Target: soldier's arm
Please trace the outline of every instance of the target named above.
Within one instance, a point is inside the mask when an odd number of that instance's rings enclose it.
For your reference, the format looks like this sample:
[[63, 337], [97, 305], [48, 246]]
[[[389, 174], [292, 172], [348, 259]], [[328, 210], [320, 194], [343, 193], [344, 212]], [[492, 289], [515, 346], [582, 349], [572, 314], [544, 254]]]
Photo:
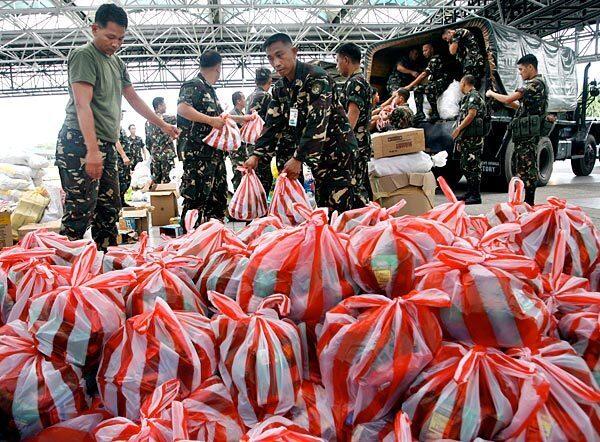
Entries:
[[309, 153], [321, 150], [326, 137], [328, 121], [328, 112], [332, 105], [332, 89], [326, 78], [312, 78], [306, 82], [306, 88], [308, 96], [308, 106], [306, 120], [298, 145], [294, 154], [295, 160], [304, 161]]
[[360, 107], [366, 107], [366, 100], [365, 95], [367, 95], [367, 90], [366, 92], [363, 84], [357, 81], [350, 81], [348, 85], [347, 84], [346, 94], [348, 102], [348, 106], [347, 113], [350, 124], [353, 130], [355, 129], [357, 123], [360, 116]]
[[454, 41], [452, 41], [449, 45], [449, 53], [452, 55], [456, 55], [458, 51], [458, 42]]
[[190, 121], [209, 125], [217, 129], [221, 129], [224, 125], [224, 120], [220, 117], [213, 117], [200, 112], [194, 108], [194, 98], [199, 94], [203, 93], [196, 88], [193, 84], [184, 84], [180, 90], [178, 101], [177, 113], [184, 118]]
[[129, 159], [124, 150], [120, 141], [117, 141], [116, 144], [116, 149], [119, 154], [125, 165], [130, 165], [131, 163], [130, 159]]
[[417, 77], [418, 73], [412, 70], [405, 67], [402, 63], [403, 62], [398, 62], [396, 66], [396, 70], [399, 72], [410, 75]]
[[421, 73], [407, 86], [404, 88], [410, 90], [417, 86], [421, 84], [424, 79], [429, 75], [429, 72], [426, 70]]
[[464, 119], [459, 125], [457, 129], [461, 132], [471, 124], [475, 118], [477, 114], [477, 110], [473, 108], [470, 108], [467, 115]]
[[132, 85], [128, 85], [123, 88], [123, 95], [136, 112], [161, 129], [165, 133], [173, 138], [177, 138], [180, 132], [180, 130], [174, 126], [168, 124], [155, 114], [137, 93]]
[[486, 96], [494, 99], [514, 109], [519, 107], [518, 101], [522, 99], [523, 95], [520, 89], [510, 94], [501, 94], [490, 90], [486, 91]]

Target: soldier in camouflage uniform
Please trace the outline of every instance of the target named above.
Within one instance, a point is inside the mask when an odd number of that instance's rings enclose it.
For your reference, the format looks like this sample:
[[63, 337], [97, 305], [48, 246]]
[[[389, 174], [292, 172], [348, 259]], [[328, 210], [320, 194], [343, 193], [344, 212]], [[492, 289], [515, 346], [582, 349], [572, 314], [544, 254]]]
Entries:
[[72, 240], [82, 239], [90, 225], [92, 236], [100, 250], [106, 250], [108, 246], [117, 245], [117, 225], [120, 207], [116, 144], [119, 139], [119, 130], [121, 111], [121, 102], [123, 95], [140, 115], [151, 120], [174, 137], [178, 137], [178, 130], [157, 119], [132, 86], [125, 64], [116, 54], [124, 37], [128, 22], [125, 10], [113, 4], [105, 4], [98, 7], [92, 27], [94, 40], [70, 52], [68, 60], [69, 100], [67, 105], [65, 122], [59, 133], [56, 150], [56, 160], [65, 196], [64, 213], [60, 232]]
[[[241, 181], [242, 172], [237, 169], [238, 167], [243, 165], [248, 156], [248, 151], [247, 144], [242, 142], [241, 146], [236, 151], [228, 153], [232, 164], [233, 172], [232, 184], [235, 192]], [[232, 98], [233, 108], [230, 112], [231, 115], [236, 116], [241, 116], [245, 115], [246, 100], [244, 94], [240, 91], [233, 93]], [[242, 125], [241, 123], [237, 123], [239, 128], [241, 129]]]
[[131, 175], [132, 165], [130, 154], [128, 151], [127, 137], [125, 132], [121, 127], [120, 131], [119, 140], [116, 144], [117, 158], [117, 166], [119, 182], [119, 191], [122, 207], [126, 206], [125, 195], [131, 184]]
[[[173, 140], [156, 126], [150, 122], [146, 122], [145, 126], [146, 140], [146, 144], [151, 156], [151, 173], [153, 182], [157, 184], [170, 183], [169, 173], [174, 167], [174, 160], [176, 156], [176, 152]], [[152, 102], [156, 115], [168, 124], [176, 124], [176, 116], [165, 115], [166, 109], [166, 104], [163, 97], [155, 97]]]
[[[486, 92], [486, 96], [493, 98], [504, 104], [515, 107], [517, 101], [519, 102], [517, 110], [511, 123], [511, 131], [514, 144], [514, 154], [513, 159], [516, 164], [516, 174], [523, 180], [525, 187], [525, 201], [532, 206], [535, 200], [535, 192], [538, 180], [537, 148], [541, 135], [545, 135], [544, 130], [547, 115], [548, 97], [548, 88], [543, 78], [537, 71], [538, 59], [532, 54], [527, 54], [517, 61], [517, 66], [524, 85], [511, 94], [505, 95], [489, 90]], [[530, 133], [522, 133], [520, 129], [525, 121], [530, 128]]]
[[[227, 188], [225, 160], [225, 152], [205, 144], [203, 140], [213, 128], [223, 129], [225, 122], [221, 115], [223, 111], [214, 88], [220, 76], [222, 58], [216, 51], [208, 50], [200, 56], [200, 74], [181, 86], [178, 102], [178, 125], [183, 128], [181, 138], [186, 143], [183, 147], [183, 174], [180, 193], [184, 200], [181, 221], [183, 229], [186, 212], [197, 208], [199, 215], [196, 226], [213, 218], [223, 221], [227, 207]], [[244, 121], [241, 116], [238, 121]]]
[[355, 195], [365, 204], [372, 200], [372, 193], [368, 171], [368, 163], [371, 157], [371, 148], [370, 123], [372, 100], [372, 90], [365, 78], [360, 67], [361, 51], [359, 47], [352, 43], [340, 45], [336, 52], [337, 68], [341, 75], [347, 78], [340, 95], [340, 103], [347, 113], [350, 125], [353, 129], [358, 143], [358, 148], [355, 153], [354, 164], [354, 179], [356, 183]]
[[[452, 81], [449, 67], [439, 55], [435, 53], [433, 45], [426, 43], [423, 47], [423, 53], [428, 62], [427, 66], [423, 72], [412, 82], [404, 88], [410, 90], [415, 89], [415, 101], [417, 109], [415, 120], [424, 120], [423, 103], [422, 99], [418, 99], [417, 93], [424, 92], [431, 107], [430, 121], [434, 122], [440, 119], [437, 107], [437, 100], [449, 86]], [[422, 84], [425, 79], [429, 81], [424, 85]]]
[[446, 29], [441, 37], [449, 44], [449, 51], [451, 55], [455, 55], [462, 67], [463, 75], [470, 75], [474, 77], [476, 82], [475, 86], [478, 90], [484, 77], [485, 64], [483, 55], [475, 37], [469, 30], [462, 28], [456, 29]]
[[[255, 81], [256, 87], [252, 94], [247, 98], [246, 114], [251, 114], [254, 110], [266, 122], [269, 105], [272, 98], [269, 92], [272, 82], [272, 78], [271, 71], [266, 68], [258, 68], [255, 74]], [[273, 183], [273, 177], [270, 165], [270, 162], [263, 161], [258, 164], [256, 172], [268, 196]], [[254, 146], [249, 144], [248, 149], [248, 155], [251, 156], [253, 152]]]
[[136, 135], [136, 127], [134, 124], [130, 124], [128, 128], [130, 135], [125, 138], [125, 143], [123, 146], [126, 153], [131, 161], [131, 168], [132, 170], [141, 162], [146, 158], [146, 151], [144, 142], [142, 138]]
[[398, 130], [413, 127], [414, 121], [414, 115], [407, 103], [410, 93], [405, 89], [402, 88], [397, 91], [398, 97], [396, 101], [397, 105], [388, 117], [391, 130]]
[[272, 155], [276, 155], [278, 169], [294, 180], [302, 177], [302, 164], [305, 163], [311, 168], [315, 181], [317, 205], [342, 212], [360, 205], [354, 195], [354, 185], [352, 177], [354, 152], [357, 148], [357, 142], [346, 115], [341, 107], [333, 89], [334, 82], [321, 68], [297, 61], [297, 48], [293, 47], [290, 37], [285, 34], [275, 34], [267, 39], [263, 46], [271, 64], [282, 77], [273, 87], [273, 99], [269, 107], [265, 128], [255, 147], [254, 154], [245, 163], [247, 168], [255, 168], [260, 162], [269, 160]]
[[465, 75], [461, 80], [460, 87], [463, 94], [460, 104], [458, 124], [451, 135], [455, 142], [455, 149], [460, 152], [460, 164], [467, 181], [468, 190], [466, 194], [457, 198], [463, 200], [468, 204], [481, 204], [480, 186], [482, 173], [481, 166], [484, 143], [484, 121], [486, 114], [486, 105], [484, 99], [475, 88], [476, 79], [471, 75]]

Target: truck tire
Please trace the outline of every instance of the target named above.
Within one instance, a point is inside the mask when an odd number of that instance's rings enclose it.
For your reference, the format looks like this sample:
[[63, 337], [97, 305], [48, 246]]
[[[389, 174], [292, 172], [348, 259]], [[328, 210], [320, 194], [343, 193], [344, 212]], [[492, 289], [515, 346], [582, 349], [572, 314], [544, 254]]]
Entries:
[[[538, 181], [537, 186], [540, 187], [546, 186], [549, 181], [553, 171], [554, 153], [552, 143], [548, 137], [541, 137], [537, 147], [538, 175]], [[507, 186], [514, 175], [514, 166], [513, 162], [514, 148], [514, 144], [512, 140], [510, 140], [507, 146], [504, 158], [503, 171], [504, 184]]]
[[591, 135], [587, 136], [584, 157], [576, 159], [571, 159], [571, 165], [573, 173], [577, 176], [587, 176], [591, 174], [595, 166], [597, 154], [597, 147], [595, 138]]

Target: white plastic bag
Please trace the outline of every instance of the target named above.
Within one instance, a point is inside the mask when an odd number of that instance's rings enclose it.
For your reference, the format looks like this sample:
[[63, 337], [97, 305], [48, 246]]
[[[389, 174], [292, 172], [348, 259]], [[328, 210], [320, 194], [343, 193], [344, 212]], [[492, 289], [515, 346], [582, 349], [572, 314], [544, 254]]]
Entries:
[[9, 163], [0, 162], [0, 173], [1, 173], [13, 179], [27, 180], [33, 178], [35, 173], [30, 167], [26, 166], [9, 164]]
[[438, 111], [441, 119], [447, 120], [456, 118], [459, 113], [459, 103], [463, 95], [460, 89], [460, 85], [458, 81], [454, 80], [442, 95], [438, 98]]
[[44, 223], [56, 220], [61, 219], [63, 215], [63, 210], [64, 192], [60, 185], [46, 185], [45, 188], [50, 198], [50, 202], [44, 213], [44, 214], [40, 222]]
[[3, 173], [0, 173], [0, 190], [6, 190], [4, 191], [15, 190], [19, 190], [24, 191], [29, 190], [33, 190], [34, 186], [31, 178], [25, 179], [15, 179], [8, 176]]
[[444, 151], [437, 154], [433, 157], [424, 152], [420, 152], [388, 158], [372, 159], [368, 164], [369, 173], [378, 177], [397, 174], [412, 173], [427, 173], [434, 167], [442, 167], [446, 164], [448, 153]]
[[2, 155], [2, 162], [15, 165], [27, 166], [33, 169], [46, 169], [49, 165], [49, 161], [45, 158], [39, 155], [25, 151], [26, 152], [20, 151], [17, 149], [7, 149]]
[[146, 160], [141, 162], [137, 164], [133, 171], [131, 175], [131, 188], [141, 188], [145, 186], [151, 179], [150, 160]]

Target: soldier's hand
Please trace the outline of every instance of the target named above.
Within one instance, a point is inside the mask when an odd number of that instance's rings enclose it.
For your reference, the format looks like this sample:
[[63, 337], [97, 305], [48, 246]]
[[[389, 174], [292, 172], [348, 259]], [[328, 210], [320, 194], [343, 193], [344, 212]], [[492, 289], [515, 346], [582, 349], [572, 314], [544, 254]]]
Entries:
[[289, 159], [284, 166], [283, 173], [286, 173], [288, 178], [293, 179], [298, 179], [302, 170], [302, 163], [294, 158]]
[[178, 138], [179, 134], [180, 134], [181, 130], [176, 127], [176, 126], [168, 124], [165, 123], [161, 129], [164, 133], [168, 135], [172, 138], [174, 139]]
[[460, 134], [460, 132], [459, 128], [455, 128], [452, 132], [451, 135], [452, 139], [456, 139]]
[[219, 117], [211, 117], [210, 122], [209, 124], [214, 128], [218, 130], [220, 130], [225, 126], [225, 122], [223, 118]]
[[244, 122], [248, 122], [253, 120], [255, 118], [254, 115], [245, 115], [242, 117]]
[[131, 165], [131, 160], [125, 155], [122, 159], [125, 166], [127, 166]]
[[485, 94], [486, 96], [486, 97], [490, 98], [493, 97], [493, 92], [490, 88], [489, 90], [487, 90]]
[[417, 77], [419, 76], [419, 73], [415, 71], [413, 71], [412, 70], [411, 75], [416, 78]]
[[85, 170], [89, 177], [96, 180], [100, 179], [102, 175], [103, 165], [103, 159], [100, 151], [88, 151], [85, 158]]
[[245, 168], [250, 169], [255, 169], [258, 167], [259, 159], [257, 156], [253, 155], [252, 155], [245, 161], [244, 166]]

